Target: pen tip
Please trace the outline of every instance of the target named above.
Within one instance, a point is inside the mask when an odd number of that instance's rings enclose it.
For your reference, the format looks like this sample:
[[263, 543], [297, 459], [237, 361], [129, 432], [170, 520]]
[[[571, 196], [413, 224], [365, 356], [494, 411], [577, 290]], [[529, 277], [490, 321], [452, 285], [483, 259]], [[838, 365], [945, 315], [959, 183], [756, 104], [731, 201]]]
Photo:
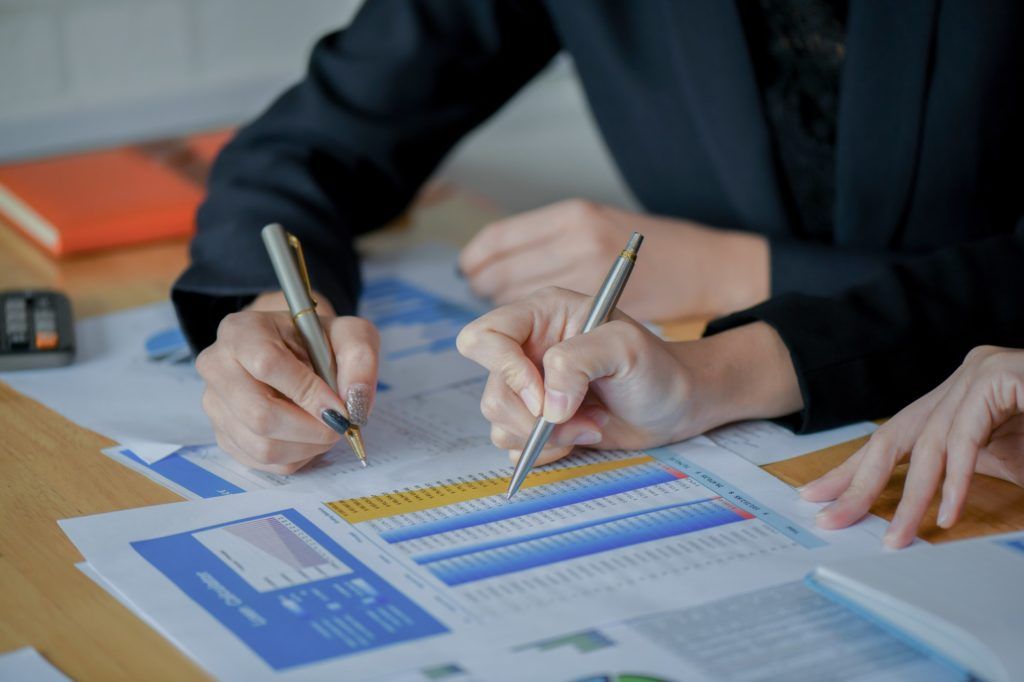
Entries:
[[360, 461], [363, 468], [366, 468], [368, 464], [366, 460], [364, 459]]
[[626, 250], [634, 253], [638, 252], [641, 245], [644, 239], [643, 235], [638, 232], [633, 232], [631, 237], [627, 245]]

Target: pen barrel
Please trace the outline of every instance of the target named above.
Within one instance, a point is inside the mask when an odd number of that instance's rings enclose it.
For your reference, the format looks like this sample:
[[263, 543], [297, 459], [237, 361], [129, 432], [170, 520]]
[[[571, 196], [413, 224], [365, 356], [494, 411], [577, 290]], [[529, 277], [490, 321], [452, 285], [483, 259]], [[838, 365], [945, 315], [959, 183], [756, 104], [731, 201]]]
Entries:
[[288, 237], [284, 229], [280, 224], [274, 223], [264, 227], [261, 233], [262, 238], [283, 293], [293, 316], [306, 309], [315, 307], [315, 303], [312, 299], [308, 286], [302, 278], [296, 262], [294, 252], [288, 241]]
[[603, 324], [616, 306], [628, 280], [634, 265], [634, 260], [621, 254], [616, 261], [594, 299], [589, 315], [582, 329], [582, 333], [586, 333]]
[[337, 363], [327, 335], [314, 310], [307, 309], [294, 318], [295, 324], [299, 330], [311, 362], [317, 375], [325, 381], [334, 393], [338, 394], [337, 375]]

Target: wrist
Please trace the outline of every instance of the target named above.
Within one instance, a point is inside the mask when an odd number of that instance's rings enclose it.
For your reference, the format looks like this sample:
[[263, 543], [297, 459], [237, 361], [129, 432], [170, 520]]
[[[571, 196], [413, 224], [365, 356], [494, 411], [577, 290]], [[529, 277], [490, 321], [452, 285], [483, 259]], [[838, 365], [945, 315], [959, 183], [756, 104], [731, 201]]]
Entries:
[[780, 417], [803, 409], [803, 401], [795, 371], [787, 348], [775, 329], [763, 322], [756, 322], [695, 341], [671, 344], [671, 351], [682, 369], [682, 373], [690, 387], [691, 414], [700, 432], [728, 423], [737, 421]]
[[768, 241], [763, 235], [731, 230], [717, 231], [712, 251], [715, 256], [708, 260], [717, 267], [705, 281], [712, 283], [713, 291], [709, 292], [711, 299], [710, 309], [716, 317], [747, 308], [764, 301], [770, 296], [770, 257]]

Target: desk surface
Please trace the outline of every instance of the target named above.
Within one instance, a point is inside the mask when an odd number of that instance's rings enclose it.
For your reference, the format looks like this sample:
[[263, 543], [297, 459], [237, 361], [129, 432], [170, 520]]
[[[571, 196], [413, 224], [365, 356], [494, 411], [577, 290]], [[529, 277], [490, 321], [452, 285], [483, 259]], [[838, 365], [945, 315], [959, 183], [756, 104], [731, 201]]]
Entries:
[[[82, 559], [55, 523], [58, 519], [177, 501], [180, 497], [102, 455], [99, 450], [115, 443], [78, 426], [0, 383], [0, 480], [4, 489], [0, 502], [0, 652], [28, 645], [34, 646], [65, 673], [76, 679], [180, 679], [204, 674], [164, 639], [81, 574], [73, 565]], [[170, 242], [54, 262], [0, 223], [0, 288], [35, 286], [53, 287], [69, 292], [78, 317], [104, 313], [165, 298], [171, 283], [187, 262], [185, 242]], [[1024, 490], [987, 477], [977, 476], [970, 492], [965, 518], [953, 531], [941, 531], [934, 526], [935, 506], [921, 535], [932, 542], [1024, 528]], [[438, 235], [455, 242], [493, 215], [493, 209], [464, 198], [457, 200], [442, 196], [413, 213], [410, 229], [382, 234], [364, 245], [371, 251]], [[860, 445], [857, 441], [764, 467], [794, 486], [811, 480], [849, 456]], [[890, 519], [899, 497], [904, 470], [899, 470], [872, 511]], [[695, 338], [702, 326], [685, 322], [666, 327], [676, 338]]]

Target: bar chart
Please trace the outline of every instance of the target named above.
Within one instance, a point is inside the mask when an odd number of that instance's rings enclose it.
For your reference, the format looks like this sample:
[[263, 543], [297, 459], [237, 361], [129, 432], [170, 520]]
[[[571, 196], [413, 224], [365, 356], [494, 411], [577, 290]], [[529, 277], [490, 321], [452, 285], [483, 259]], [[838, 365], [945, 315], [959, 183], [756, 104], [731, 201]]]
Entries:
[[[666, 556], [671, 556], [679, 572], [702, 570], [757, 553], [797, 550], [799, 546], [749, 510], [722, 495], [703, 477], [695, 478], [644, 453], [593, 453], [581, 462], [539, 469], [528, 478], [528, 485], [514, 501], [504, 499], [505, 478], [470, 478], [390, 494], [330, 503], [331, 508], [405, 557], [444, 585], [471, 595], [476, 604], [502, 598], [492, 579], [501, 579], [502, 590], [550, 594], [552, 582], [580, 591], [598, 589], [629, 574], [631, 579], [644, 579], [644, 553], [658, 552], [663, 575]], [[528, 602], [517, 598], [516, 608]]]

